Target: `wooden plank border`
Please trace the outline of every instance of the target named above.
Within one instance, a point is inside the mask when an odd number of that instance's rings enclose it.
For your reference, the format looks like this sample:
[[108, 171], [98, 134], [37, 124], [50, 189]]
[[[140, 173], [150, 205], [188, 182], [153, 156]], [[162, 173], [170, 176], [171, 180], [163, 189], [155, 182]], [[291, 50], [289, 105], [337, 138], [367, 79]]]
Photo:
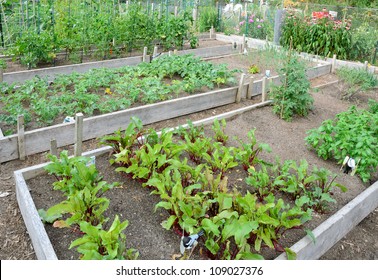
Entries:
[[[303, 238], [290, 248], [297, 254], [297, 259], [305, 260], [318, 259], [351, 230], [357, 225], [370, 213], [378, 207], [378, 181], [377, 181], [356, 197], [324, 222], [312, 231], [316, 239], [315, 243], [307, 236]], [[282, 260], [287, 259], [286, 254], [281, 254], [277, 259]]]

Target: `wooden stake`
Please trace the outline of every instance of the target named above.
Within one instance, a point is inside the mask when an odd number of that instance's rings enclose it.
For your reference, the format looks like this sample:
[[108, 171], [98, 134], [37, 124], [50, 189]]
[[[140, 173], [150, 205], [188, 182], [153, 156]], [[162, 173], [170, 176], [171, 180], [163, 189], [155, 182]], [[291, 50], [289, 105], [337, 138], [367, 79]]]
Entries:
[[58, 156], [57, 147], [57, 143], [56, 139], [51, 139], [50, 144], [50, 154], [56, 156]]
[[83, 114], [81, 113], [77, 113], [75, 116], [75, 139], [74, 152], [74, 156], [81, 156], [82, 152], [83, 131]]
[[176, 5], [174, 8], [174, 16], [177, 17], [178, 15], [178, 8]]
[[368, 61], [365, 61], [364, 64], [364, 68], [367, 72], [369, 67], [368, 65]]
[[334, 54], [333, 57], [331, 67], [331, 73], [335, 73], [336, 67], [336, 54]]
[[157, 56], [158, 48], [155, 44], [153, 51], [153, 57], [155, 58]]
[[247, 35], [243, 34], [243, 39], [241, 47], [241, 53], [244, 53], [244, 51], [246, 48], [246, 36]]
[[147, 61], [147, 47], [144, 47], [143, 52], [143, 56], [142, 61], [145, 62]]
[[266, 88], [266, 79], [268, 79], [264, 76], [262, 80], [262, 102], [265, 102], [266, 100], [267, 91]]
[[25, 140], [24, 136], [25, 132], [24, 121], [24, 117], [23, 115], [19, 115], [17, 119], [17, 127], [18, 143], [19, 159], [21, 160], [25, 160], [26, 155], [25, 148]]
[[0, 69], [0, 82], [3, 82], [3, 75], [4, 71], [1, 67]]
[[235, 102], [238, 103], [242, 100], [241, 99], [244, 83], [245, 78], [246, 74], [244, 73], [242, 73], [241, 76], [238, 89]]
[[210, 39], [212, 39], [213, 38], [214, 28], [215, 27], [211, 26], [210, 31]]
[[4, 135], [0, 127], [0, 139], [5, 137], [4, 136]]
[[253, 95], [253, 90], [254, 82], [252, 77], [251, 76], [248, 89], [247, 94], [247, 99], [251, 99]]

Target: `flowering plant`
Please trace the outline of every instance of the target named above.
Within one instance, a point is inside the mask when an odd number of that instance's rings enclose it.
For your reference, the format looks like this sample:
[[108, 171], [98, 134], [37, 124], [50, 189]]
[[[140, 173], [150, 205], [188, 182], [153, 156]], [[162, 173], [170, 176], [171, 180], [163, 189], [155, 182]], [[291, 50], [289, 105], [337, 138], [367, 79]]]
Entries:
[[323, 10], [322, 12], [313, 14], [313, 17], [302, 17], [294, 13], [290, 12], [286, 16], [282, 30], [282, 35], [280, 41], [281, 45], [286, 46], [292, 45], [294, 49], [327, 57], [331, 56], [335, 54], [342, 59], [346, 59], [350, 50], [351, 42], [351, 20], [349, 19], [343, 21], [335, 20], [328, 12]]
[[245, 34], [247, 37], [259, 39], [265, 39], [268, 34], [269, 30], [268, 22], [266, 21], [262, 18], [253, 13], [248, 17], [247, 15], [244, 21], [239, 22], [238, 27], [236, 27], [236, 31], [240, 34]]

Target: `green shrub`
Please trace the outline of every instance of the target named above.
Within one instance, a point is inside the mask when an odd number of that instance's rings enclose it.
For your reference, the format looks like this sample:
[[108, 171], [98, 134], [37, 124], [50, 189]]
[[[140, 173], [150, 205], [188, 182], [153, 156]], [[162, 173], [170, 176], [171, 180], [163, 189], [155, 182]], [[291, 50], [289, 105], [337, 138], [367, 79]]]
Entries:
[[377, 172], [378, 160], [378, 144], [377, 140], [378, 130], [378, 115], [375, 111], [374, 103], [370, 103], [372, 112], [362, 109], [358, 109], [354, 106], [350, 107], [347, 111], [338, 114], [335, 118], [324, 121], [319, 128], [313, 129], [307, 132], [308, 135], [305, 140], [310, 147], [314, 148], [318, 155], [324, 159], [335, 159], [338, 163], [342, 163], [344, 159], [347, 155], [359, 161], [358, 168], [356, 172], [364, 182], [368, 182], [372, 173]]
[[282, 119], [289, 121], [296, 115], [301, 116], [307, 116], [309, 111], [312, 107], [313, 103], [313, 99], [309, 92], [310, 88], [310, 83], [306, 75], [305, 65], [295, 56], [289, 54], [287, 62], [280, 71], [282, 85], [278, 86], [273, 86], [270, 92], [270, 95], [273, 100], [273, 112], [279, 116]]

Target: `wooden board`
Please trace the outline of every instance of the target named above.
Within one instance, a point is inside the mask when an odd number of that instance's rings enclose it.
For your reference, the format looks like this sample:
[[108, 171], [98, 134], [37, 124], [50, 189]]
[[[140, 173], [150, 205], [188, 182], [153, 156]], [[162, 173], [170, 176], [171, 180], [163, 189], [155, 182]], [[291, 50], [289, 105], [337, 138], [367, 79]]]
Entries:
[[89, 71], [90, 69], [107, 67], [105, 68], [117, 68], [122, 67], [128, 65], [136, 65], [142, 62], [142, 55], [137, 57], [133, 57], [117, 59], [100, 61], [78, 64], [69, 65], [38, 69], [34, 70], [28, 70], [15, 72], [5, 73], [3, 77], [4, 81], [10, 84], [15, 83], [20, 83], [26, 80], [34, 78], [35, 76], [44, 77], [48, 77], [49, 82], [50, 81], [54, 80], [57, 75], [64, 74], [69, 74], [73, 72], [82, 73]]
[[[297, 258], [303, 260], [318, 259], [366, 217], [371, 212], [378, 207], [378, 181], [373, 184], [328, 219], [312, 231], [316, 239], [315, 244], [308, 235], [292, 246], [290, 249], [297, 253]], [[282, 254], [276, 259], [286, 259], [286, 254]]]
[[50, 241], [44, 227], [34, 203], [30, 194], [28, 188], [21, 172], [16, 171], [14, 174], [16, 185], [16, 194], [19, 207], [33, 245], [36, 255], [39, 260], [57, 260], [57, 257]]

